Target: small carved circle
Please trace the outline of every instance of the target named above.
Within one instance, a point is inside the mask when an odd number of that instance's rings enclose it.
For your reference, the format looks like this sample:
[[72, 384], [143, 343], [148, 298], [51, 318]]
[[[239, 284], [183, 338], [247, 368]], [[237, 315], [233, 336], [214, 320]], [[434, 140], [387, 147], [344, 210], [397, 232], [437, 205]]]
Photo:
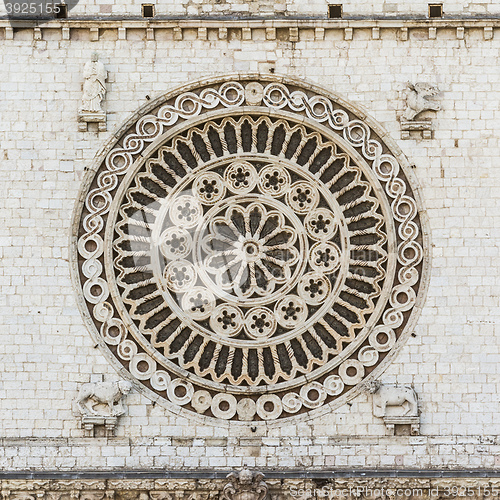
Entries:
[[187, 291], [196, 283], [197, 275], [195, 268], [191, 263], [185, 260], [177, 260], [169, 263], [164, 272], [164, 276], [167, 287], [174, 292], [178, 293]]
[[239, 420], [248, 421], [252, 421], [257, 411], [257, 407], [255, 401], [249, 398], [245, 398], [240, 400], [237, 404], [237, 412]]
[[186, 228], [191, 228], [197, 225], [203, 214], [201, 203], [195, 197], [188, 195], [182, 195], [175, 199], [171, 205], [170, 210], [170, 218], [175, 226]]
[[199, 200], [208, 205], [212, 205], [224, 198], [226, 189], [222, 177], [218, 174], [214, 172], [206, 172], [199, 176], [194, 183], [193, 188]]
[[260, 83], [256, 82], [251, 82], [246, 86], [245, 91], [245, 96], [247, 104], [251, 106], [256, 106], [261, 105], [264, 94], [264, 87]]
[[174, 403], [179, 405], [183, 405], [189, 403], [192, 399], [194, 392], [193, 385], [189, 382], [178, 378], [171, 381], [170, 385], [168, 386], [167, 393], [170, 400]]
[[210, 317], [210, 325], [215, 332], [223, 336], [230, 337], [237, 336], [243, 327], [244, 321], [243, 313], [240, 308], [227, 304], [220, 304], [213, 312]]
[[237, 409], [237, 401], [235, 397], [231, 394], [219, 393], [213, 397], [211, 405], [211, 410], [215, 417], [227, 420], [232, 418], [235, 416]]
[[345, 385], [340, 376], [336, 375], [332, 375], [327, 377], [323, 383], [323, 385], [330, 396], [336, 396], [342, 393], [344, 389]]
[[245, 317], [245, 330], [249, 337], [255, 340], [265, 339], [272, 336], [276, 329], [276, 319], [272, 311], [264, 307], [249, 309]]
[[290, 187], [291, 180], [290, 175], [286, 169], [279, 165], [269, 165], [261, 170], [259, 177], [259, 184], [262, 192], [273, 197], [281, 197]]
[[300, 214], [304, 214], [309, 213], [316, 208], [319, 202], [319, 194], [316, 188], [314, 188], [309, 182], [299, 181], [292, 185], [290, 189], [286, 194], [287, 201], [290, 207]]
[[197, 286], [191, 289], [182, 297], [182, 306], [184, 311], [193, 319], [200, 320], [208, 318], [212, 313], [215, 307], [215, 298], [211, 292], [205, 288]]
[[301, 409], [303, 405], [302, 401], [298, 395], [293, 392], [291, 392], [284, 395], [282, 399], [283, 410], [289, 413], [297, 413]]
[[169, 227], [160, 235], [160, 251], [167, 260], [176, 260], [185, 258], [190, 252], [192, 248], [192, 238], [188, 231], [179, 227]]
[[306, 303], [313, 305], [318, 305], [324, 302], [331, 292], [331, 284], [328, 278], [323, 274], [316, 272], [310, 272], [303, 276], [299, 282], [297, 290], [300, 297], [305, 300]]
[[157, 367], [155, 361], [143, 353], [139, 353], [134, 355], [130, 361], [129, 369], [132, 375], [136, 378], [140, 380], [145, 380], [150, 379], [155, 372]]
[[312, 382], [303, 386], [300, 391], [300, 396], [305, 407], [312, 409], [322, 406], [327, 396], [327, 393], [323, 385], [317, 382]]
[[343, 382], [347, 385], [355, 385], [359, 383], [363, 379], [365, 371], [363, 364], [359, 361], [354, 359], [350, 359], [342, 363], [339, 368], [339, 375]]
[[111, 319], [106, 322], [102, 331], [103, 338], [105, 342], [109, 345], [119, 345], [126, 336], [126, 329], [122, 322], [121, 322], [116, 319]]
[[365, 366], [369, 367], [373, 366], [378, 362], [379, 358], [379, 352], [371, 346], [365, 346], [360, 349], [358, 356], [358, 360]]
[[372, 347], [381, 352], [385, 352], [390, 350], [395, 345], [396, 339], [396, 335], [393, 329], [389, 327], [378, 327], [370, 333], [369, 338], [369, 342]]
[[212, 403], [212, 396], [208, 391], [204, 390], [197, 390], [193, 395], [192, 399], [191, 404], [196, 411], [201, 414], [210, 408]]
[[157, 370], [153, 375], [150, 380], [150, 382], [153, 388], [159, 391], [166, 391], [171, 382], [171, 377], [166, 371], [162, 370]]
[[257, 401], [257, 414], [264, 420], [274, 420], [278, 418], [281, 414], [283, 410], [282, 400], [275, 394], [267, 394], [260, 397]]
[[305, 321], [308, 315], [308, 308], [304, 300], [297, 296], [293, 295], [288, 295], [279, 302], [277, 304], [275, 308], [275, 313], [278, 323], [285, 328], [293, 328]]
[[258, 180], [258, 175], [256, 170], [251, 163], [244, 161], [235, 161], [226, 170], [224, 176], [224, 180], [229, 190], [230, 190], [235, 194], [246, 194], [252, 191], [256, 185]]
[[339, 248], [333, 242], [318, 242], [311, 248], [310, 255], [310, 265], [315, 271], [330, 274], [337, 270], [341, 262], [341, 253]]
[[330, 210], [323, 208], [317, 208], [317, 209], [307, 214], [304, 222], [305, 228], [309, 236], [315, 240], [324, 241], [331, 239], [337, 230], [337, 225], [334, 214]]
[[117, 351], [120, 358], [126, 361], [130, 361], [137, 353], [137, 345], [130, 340], [123, 340], [118, 346]]

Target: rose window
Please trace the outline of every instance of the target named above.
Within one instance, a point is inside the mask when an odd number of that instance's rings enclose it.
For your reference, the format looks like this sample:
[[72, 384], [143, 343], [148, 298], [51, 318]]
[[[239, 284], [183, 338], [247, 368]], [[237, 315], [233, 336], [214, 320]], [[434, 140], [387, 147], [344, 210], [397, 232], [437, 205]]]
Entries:
[[78, 279], [85, 302], [84, 313], [98, 342], [117, 366], [128, 371], [138, 388], [167, 406], [179, 406], [192, 413], [233, 421], [267, 421], [341, 404], [354, 395], [356, 387], [392, 357], [415, 319], [414, 308], [421, 294], [422, 236], [416, 202], [400, 163], [369, 127], [332, 99], [278, 83], [247, 81], [208, 85], [157, 103], [122, 138], [96, 167], [85, 184], [86, 200], [77, 210]]

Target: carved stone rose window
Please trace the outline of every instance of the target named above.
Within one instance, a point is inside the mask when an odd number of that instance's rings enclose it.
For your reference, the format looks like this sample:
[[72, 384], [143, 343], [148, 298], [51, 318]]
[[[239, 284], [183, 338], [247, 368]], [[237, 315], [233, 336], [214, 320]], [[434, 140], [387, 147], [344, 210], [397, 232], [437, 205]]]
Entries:
[[361, 382], [384, 368], [415, 321], [423, 286], [423, 235], [414, 191], [403, 169], [404, 157], [367, 119], [363, 121], [350, 105], [318, 89], [261, 77], [197, 84], [158, 99], [119, 132], [118, 138], [99, 155], [87, 177], [75, 215], [74, 273], [81, 293], [81, 307], [91, 331], [108, 358], [149, 396], [170, 408], [175, 405], [193, 413], [224, 420], [267, 421], [339, 405], [355, 395]]

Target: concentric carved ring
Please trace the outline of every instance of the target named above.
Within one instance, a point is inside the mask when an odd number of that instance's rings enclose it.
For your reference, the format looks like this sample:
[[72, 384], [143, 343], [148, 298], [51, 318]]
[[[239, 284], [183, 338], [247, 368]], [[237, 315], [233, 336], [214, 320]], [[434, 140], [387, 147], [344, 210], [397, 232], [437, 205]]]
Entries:
[[[270, 421], [344, 402], [373, 370], [380, 370], [398, 348], [398, 341], [414, 320], [414, 310], [421, 284], [423, 250], [419, 215], [412, 189], [397, 160], [363, 121], [328, 97], [276, 82], [244, 80], [204, 86], [161, 100], [108, 150], [105, 160], [87, 176], [84, 200], [76, 209], [77, 277], [92, 331], [114, 361], [126, 369], [147, 393], [155, 392], [161, 402], [184, 407], [189, 412], [225, 420]], [[254, 106], [250, 115], [244, 105]]]

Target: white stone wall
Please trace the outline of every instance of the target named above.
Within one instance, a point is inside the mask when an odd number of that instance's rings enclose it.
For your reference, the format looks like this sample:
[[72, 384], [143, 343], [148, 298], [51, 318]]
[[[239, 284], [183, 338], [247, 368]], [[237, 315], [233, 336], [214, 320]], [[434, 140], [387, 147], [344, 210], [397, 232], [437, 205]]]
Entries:
[[[428, 16], [428, 3], [443, 3], [444, 15], [499, 14], [500, 6], [496, 0], [450, 0], [446, 2], [433, 2], [426, 0], [415, 0], [403, 2], [394, 0], [365, 0], [348, 1], [334, 0], [330, 1], [322, 0], [253, 0], [249, 1], [239, 0], [166, 0], [159, 2], [147, 0], [81, 0], [72, 10], [70, 16], [107, 16], [112, 15], [141, 16], [141, 4], [155, 4], [156, 15], [169, 16], [213, 16], [231, 14], [246, 16], [253, 15], [265, 15], [269, 16], [280, 15], [327, 16], [328, 4], [342, 4], [345, 16], [397, 15]], [[0, 6], [0, 15], [6, 12], [3, 2]]]
[[[401, 40], [397, 29], [383, 29], [379, 40], [373, 40], [371, 28], [354, 30], [353, 40], [345, 40], [344, 30], [326, 30], [324, 39], [315, 39], [314, 29], [301, 30], [299, 43], [266, 39], [265, 30], [253, 30], [253, 40], [242, 41], [236, 30], [226, 41], [209, 32], [209, 41], [198, 40], [196, 30], [184, 30], [183, 40], [173, 40], [172, 30], [155, 30], [156, 40], [145, 40], [145, 29], [128, 29], [127, 40], [118, 40], [117, 29], [101, 30], [100, 40], [91, 43], [88, 29], [73, 29], [70, 40], [63, 40], [60, 28], [42, 28], [42, 40], [33, 40], [33, 29], [16, 30], [13, 40], [1, 39], [0, 45], [0, 469], [137, 468], [152, 467], [175, 468], [256, 466], [261, 467], [492, 467], [500, 465], [500, 412], [499, 259], [498, 212], [500, 177], [498, 166], [500, 107], [498, 55], [500, 32], [496, 31], [492, 40], [484, 40], [483, 28], [467, 29], [461, 41], [454, 28], [437, 30], [437, 39], [429, 40], [425, 28], [410, 30], [408, 41]], [[134, 392], [127, 397], [128, 415], [120, 420], [117, 439], [85, 438], [71, 407], [79, 385], [90, 380], [90, 373], [103, 373], [108, 381], [118, 377], [91, 341], [78, 310], [69, 273], [68, 250], [71, 216], [85, 168], [116, 128], [150, 98], [189, 81], [220, 74], [267, 71], [272, 67], [279, 74], [303, 78], [338, 93], [365, 109], [387, 129], [414, 165], [430, 223], [432, 243], [432, 275], [427, 299], [414, 336], [382, 377], [383, 382], [413, 384], [421, 400], [421, 437], [388, 437], [382, 420], [373, 416], [370, 397], [363, 395], [331, 414], [318, 419], [258, 428], [256, 432], [238, 426], [226, 428], [178, 417]], [[404, 108], [402, 94], [407, 81], [427, 81], [440, 86], [442, 110], [435, 115], [433, 140], [400, 140], [399, 116]], [[83, 67], [95, 50], [109, 72], [107, 98], [108, 132], [78, 132], [76, 117], [81, 91]], [[413, 2], [412, 9], [427, 6], [422, 2]], [[493, 2], [481, 2], [487, 8], [494, 8]], [[473, 2], [462, 7], [474, 10]]]

